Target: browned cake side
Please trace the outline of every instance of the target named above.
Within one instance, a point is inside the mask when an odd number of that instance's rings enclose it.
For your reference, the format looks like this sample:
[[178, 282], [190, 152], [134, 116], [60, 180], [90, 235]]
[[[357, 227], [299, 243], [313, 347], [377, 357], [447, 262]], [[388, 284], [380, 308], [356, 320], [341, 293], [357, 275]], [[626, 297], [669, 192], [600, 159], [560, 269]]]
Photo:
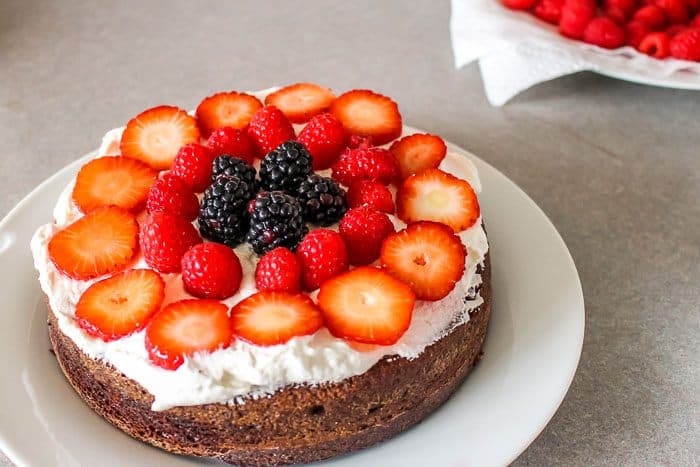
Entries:
[[89, 358], [59, 329], [53, 312], [49, 311], [49, 331], [51, 342], [61, 367], [71, 384], [88, 405], [114, 425], [135, 438], [174, 453], [217, 458], [230, 463], [255, 466], [310, 462], [346, 453], [385, 440], [419, 422], [451, 395], [479, 359], [491, 312], [490, 263], [486, 256], [481, 293], [485, 303], [472, 312], [470, 321], [455, 328], [448, 336], [429, 346], [417, 359], [385, 358], [365, 373], [339, 382], [315, 386], [287, 387], [266, 398], [246, 400], [243, 404], [212, 404], [175, 408], [156, 412], [149, 410], [154, 398], [142, 387], [107, 364]]

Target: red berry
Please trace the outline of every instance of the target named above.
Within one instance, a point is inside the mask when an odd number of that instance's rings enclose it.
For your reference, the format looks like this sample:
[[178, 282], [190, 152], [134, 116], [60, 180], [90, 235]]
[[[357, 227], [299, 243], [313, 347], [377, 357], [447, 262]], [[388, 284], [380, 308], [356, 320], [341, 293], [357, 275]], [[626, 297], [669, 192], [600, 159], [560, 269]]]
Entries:
[[244, 130], [236, 129], [229, 127], [223, 127], [213, 131], [209, 137], [206, 143], [212, 154], [212, 160], [221, 155], [228, 155], [237, 157], [245, 161], [251, 165], [256, 155], [256, 151], [253, 143]]
[[626, 26], [626, 30], [627, 44], [637, 48], [643, 39], [647, 35], [651, 32], [651, 28], [645, 23], [641, 21], [634, 20], [629, 22]]
[[348, 149], [342, 153], [332, 168], [332, 177], [345, 186], [350, 186], [355, 180], [376, 180], [384, 184], [389, 184], [399, 179], [400, 175], [400, 169], [395, 157], [389, 150], [377, 147], [362, 149]]
[[220, 92], [204, 99], [199, 105], [196, 110], [197, 122], [201, 130], [204, 137], [208, 137], [214, 130], [223, 127], [231, 127], [239, 129], [245, 128], [249, 123], [254, 113], [262, 107], [262, 103], [254, 96], [242, 93], [234, 92]]
[[670, 46], [670, 53], [674, 58], [693, 61], [700, 61], [700, 28], [690, 28], [677, 34], [671, 39]]
[[248, 135], [255, 145], [258, 155], [263, 156], [277, 147], [286, 141], [295, 139], [295, 134], [292, 125], [284, 114], [280, 110], [273, 106], [265, 106], [256, 112], [253, 116], [248, 128]]
[[211, 151], [207, 148], [197, 143], [191, 143], [180, 148], [173, 162], [171, 173], [188, 185], [192, 191], [199, 193], [204, 191], [211, 182], [212, 165], [214, 157]]
[[669, 37], [669, 39], [673, 37], [679, 33], [687, 29], [688, 28], [684, 25], [680, 24], [674, 24], [670, 26], [664, 31]]
[[393, 214], [395, 210], [394, 204], [390, 190], [380, 182], [373, 180], [359, 180], [352, 183], [349, 188], [347, 194], [347, 200], [349, 208], [353, 208], [365, 205], [382, 212]]
[[255, 276], [256, 287], [261, 291], [281, 291], [294, 293], [301, 291], [301, 265], [296, 255], [286, 248], [282, 247], [277, 247], [267, 253], [261, 258], [256, 267]]
[[656, 0], [655, 4], [663, 9], [667, 20], [670, 24], [678, 23], [680, 24], [687, 23], [689, 19], [689, 12], [683, 0]]
[[528, 10], [534, 6], [536, 0], [501, 0], [504, 6], [511, 9], [518, 10]]
[[296, 83], [282, 88], [268, 95], [265, 99], [265, 105], [271, 105], [276, 107], [281, 110], [290, 121], [294, 123], [303, 123], [308, 121], [314, 116], [322, 112], [327, 110], [335, 99], [335, 96], [330, 89], [311, 83]]
[[700, 13], [698, 13], [693, 19], [690, 24], [690, 27], [696, 28], [700, 28]]
[[624, 24], [629, 16], [633, 13], [636, 7], [636, 0], [604, 0], [603, 10], [608, 17], [620, 24]]
[[583, 41], [592, 44], [605, 48], [612, 49], [622, 47], [625, 42], [625, 32], [618, 24], [609, 18], [605, 17], [597, 17], [590, 21], [584, 30]]
[[370, 136], [375, 144], [384, 144], [400, 136], [402, 131], [402, 119], [397, 104], [388, 97], [368, 90], [351, 90], [339, 96], [331, 106], [330, 111], [343, 125], [347, 133], [353, 135]]
[[662, 59], [668, 57], [670, 54], [670, 39], [669, 35], [663, 32], [655, 32], [647, 35], [641, 42], [638, 47], [638, 50], [643, 53], [651, 56], [655, 58]]
[[557, 25], [559, 23], [561, 16], [561, 11], [565, 0], [539, 0], [535, 7], [534, 6], [533, 14], [544, 21]]
[[339, 223], [339, 233], [345, 242], [350, 263], [354, 265], [363, 265], [370, 264], [378, 258], [383, 240], [390, 234], [395, 232], [394, 226], [387, 215], [366, 206], [349, 209]]
[[206, 242], [198, 244], [189, 249], [184, 255], [181, 262], [183, 283], [186, 291], [198, 298], [213, 299], [225, 299], [235, 294], [239, 289], [242, 277], [242, 270], [240, 262], [235, 252], [230, 248], [222, 244]]
[[146, 204], [146, 208], [149, 213], [158, 212], [166, 212], [183, 218], [188, 221], [192, 221], [197, 217], [199, 210], [199, 202], [196, 195], [190, 189], [181, 179], [169, 172], [167, 172], [160, 177], [150, 188]]
[[370, 136], [364, 136], [355, 134], [351, 134], [347, 139], [347, 147], [351, 149], [365, 149], [373, 146], [372, 137]]
[[153, 212], [141, 223], [140, 236], [140, 246], [146, 263], [155, 270], [164, 273], [175, 273], [181, 271], [181, 260], [186, 251], [196, 244], [201, 242], [198, 232], [192, 224], [181, 217], [163, 212]]
[[342, 125], [331, 113], [324, 113], [314, 116], [301, 131], [297, 140], [305, 145], [312, 157], [313, 170], [321, 170], [330, 168], [344, 148], [345, 144], [345, 133]]
[[342, 238], [338, 233], [328, 229], [317, 229], [308, 233], [302, 240], [297, 248], [297, 256], [300, 261], [302, 272], [302, 283], [305, 290], [312, 291], [316, 289], [324, 282], [330, 278], [348, 269], [348, 258], [346, 246]]
[[394, 142], [389, 149], [396, 158], [400, 168], [401, 179], [404, 179], [413, 174], [429, 168], [437, 168], [445, 157], [447, 150], [446, 143], [438, 136], [430, 134], [412, 134]]
[[567, 37], [575, 39], [580, 39], [583, 35], [585, 29], [589, 22], [594, 18], [596, 10], [595, 3], [587, 0], [566, 0], [562, 7], [561, 16], [559, 24], [559, 30], [561, 34]]
[[636, 11], [633, 16], [633, 20], [644, 22], [653, 30], [658, 30], [664, 27], [666, 20], [665, 11], [657, 5], [646, 5]]

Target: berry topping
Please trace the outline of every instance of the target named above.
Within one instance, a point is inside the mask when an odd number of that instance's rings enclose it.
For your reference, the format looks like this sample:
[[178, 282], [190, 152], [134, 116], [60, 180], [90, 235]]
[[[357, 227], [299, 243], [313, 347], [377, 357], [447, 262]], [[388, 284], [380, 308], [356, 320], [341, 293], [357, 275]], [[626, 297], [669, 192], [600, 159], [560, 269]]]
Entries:
[[220, 175], [206, 190], [201, 201], [198, 221], [200, 232], [204, 238], [234, 247], [244, 241], [249, 225], [249, 216], [246, 210], [249, 201], [255, 194], [254, 182], [244, 180], [237, 176]]
[[457, 232], [464, 230], [475, 224], [480, 214], [480, 209], [476, 194], [468, 182], [438, 169], [428, 169], [404, 180], [397, 194], [397, 216], [406, 223], [424, 220], [439, 222], [447, 225]]
[[291, 194], [295, 194], [301, 183], [312, 172], [311, 161], [311, 156], [303, 144], [295, 141], [288, 141], [281, 144], [267, 154], [262, 161], [259, 172], [260, 184], [262, 188], [269, 191], [278, 190], [286, 191]]
[[561, 34], [567, 37], [575, 39], [580, 39], [583, 35], [585, 29], [589, 22], [594, 18], [596, 11], [596, 5], [594, 0], [565, 0], [561, 12], [561, 16], [559, 24], [559, 30]]
[[196, 218], [199, 211], [199, 202], [197, 196], [193, 193], [188, 185], [179, 178], [170, 172], [167, 172], [154, 182], [149, 191], [146, 206], [148, 213], [159, 212], [164, 212], [181, 217], [188, 221], [192, 221]]
[[254, 345], [267, 346], [282, 344], [297, 336], [303, 336], [315, 333], [323, 324], [321, 312], [307, 295], [272, 291], [265, 291], [254, 294], [235, 305], [231, 311], [231, 319], [234, 335], [241, 339]]
[[544, 21], [557, 25], [561, 17], [561, 10], [565, 0], [539, 0], [536, 4], [533, 10], [533, 14]]
[[238, 291], [242, 277], [242, 270], [240, 262], [235, 252], [229, 247], [216, 243], [207, 242], [198, 244], [189, 249], [182, 258], [182, 278], [185, 290], [196, 297], [210, 299], [224, 299], [230, 297]]
[[334, 180], [330, 178], [321, 176], [316, 173], [307, 177], [300, 185], [297, 193], [297, 197], [302, 207], [304, 220], [318, 225], [325, 226], [331, 225], [341, 219], [347, 209], [345, 190]]
[[647, 24], [651, 29], [656, 30], [665, 27], [666, 17], [663, 9], [657, 5], [653, 4], [648, 4], [650, 5], [643, 6], [636, 11], [633, 16], [633, 20], [642, 22]]
[[281, 144], [286, 141], [295, 139], [295, 132], [290, 122], [280, 110], [273, 106], [265, 106], [256, 112], [251, 121], [247, 131], [249, 136], [253, 142], [259, 155], [264, 155], [276, 148]]
[[655, 0], [654, 2], [657, 6], [661, 7], [665, 14], [665, 16], [670, 24], [679, 23], [677, 24], [687, 23], [689, 19], [689, 15], [687, 7], [684, 0]]
[[350, 186], [354, 181], [361, 180], [376, 180], [386, 185], [391, 183], [400, 178], [400, 169], [397, 161], [393, 154], [386, 149], [377, 147], [348, 149], [342, 153], [332, 168], [332, 177], [345, 186]]
[[611, 19], [606, 17], [597, 17], [590, 21], [584, 30], [583, 37], [583, 41], [603, 48], [612, 49], [620, 47], [625, 44], [625, 33], [624, 29]]
[[348, 256], [345, 243], [342, 238], [337, 232], [327, 229], [316, 229], [306, 235], [297, 248], [297, 254], [302, 267], [302, 283], [305, 290], [312, 291], [316, 289], [325, 281], [348, 269]]
[[670, 53], [675, 58], [696, 61], [700, 61], [700, 28], [691, 28], [678, 33], [670, 40]]
[[460, 239], [448, 226], [434, 222], [425, 221], [411, 224], [405, 229], [397, 233], [393, 233], [387, 237], [381, 248], [381, 262], [383, 267], [394, 276], [410, 286], [416, 294], [417, 299], [436, 301], [443, 298], [454, 288], [457, 281], [462, 277], [465, 267], [466, 249]]
[[256, 287], [262, 291], [281, 291], [293, 293], [301, 291], [301, 265], [298, 259], [294, 253], [288, 249], [283, 247], [277, 247], [263, 255], [256, 267], [255, 277]]
[[409, 327], [415, 302], [415, 295], [410, 287], [378, 268], [364, 266], [356, 268], [329, 280], [322, 285], [318, 297], [318, 304], [322, 311], [325, 325], [334, 336], [357, 342], [382, 345], [391, 345], [397, 342]]
[[443, 140], [439, 136], [428, 134], [413, 134], [396, 141], [391, 145], [390, 150], [394, 155], [399, 165], [402, 179], [428, 168], [437, 168], [445, 157], [447, 149]]
[[84, 165], [78, 173], [72, 194], [73, 201], [84, 214], [99, 207], [108, 206], [117, 206], [133, 212], [137, 212], [144, 207], [149, 188], [157, 176], [157, 172], [142, 162], [128, 157], [108, 156], [95, 159]]
[[528, 10], [533, 7], [537, 0], [501, 0], [504, 6], [511, 9], [518, 10]]
[[57, 232], [50, 240], [48, 246], [49, 256], [56, 267], [61, 271], [74, 279], [83, 280], [91, 279], [123, 269], [131, 262], [138, 248], [138, 225], [134, 215], [121, 208], [110, 206], [95, 209], [72, 224]]
[[394, 226], [387, 215], [366, 206], [362, 206], [349, 210], [340, 222], [339, 227], [339, 233], [345, 242], [347, 249], [350, 263], [354, 265], [370, 264], [379, 257], [382, 241], [391, 233], [395, 231]]
[[193, 191], [197, 193], [203, 192], [210, 183], [212, 168], [212, 164], [214, 157], [213, 153], [207, 148], [197, 143], [191, 143], [180, 148], [173, 162], [171, 173], [176, 176], [181, 180]]
[[277, 247], [282, 246], [294, 250], [308, 230], [303, 221], [301, 206], [297, 199], [280, 191], [260, 192], [248, 205], [248, 212], [251, 218], [250, 223], [250, 228], [247, 234], [246, 239], [251, 245], [256, 253], [260, 255]]
[[181, 260], [186, 251], [194, 245], [202, 241], [193, 225], [184, 218], [163, 212], [153, 212], [141, 223], [140, 240], [140, 246], [146, 263], [155, 270], [164, 273], [175, 273], [181, 271]]
[[144, 111], [128, 122], [121, 138], [120, 149], [122, 155], [143, 161], [157, 170], [169, 169], [179, 149], [186, 144], [198, 143], [200, 139], [200, 132], [195, 119], [182, 109], [170, 106], [160, 106]]
[[211, 180], [212, 182], [221, 176], [230, 177], [236, 177], [247, 183], [249, 187], [256, 187], [256, 172], [255, 168], [244, 160], [237, 157], [224, 155], [216, 158], [213, 163], [211, 174]]
[[197, 300], [189, 299], [172, 303], [168, 305], [154, 315], [146, 328], [145, 339], [145, 344], [151, 363], [168, 370], [175, 370], [183, 364], [185, 358], [197, 352], [211, 352], [228, 347], [233, 339], [231, 322], [229, 318], [227, 306], [217, 301], [211, 300]]
[[238, 129], [244, 129], [249, 123], [254, 113], [262, 107], [262, 103], [258, 99], [251, 95], [235, 92], [221, 92], [205, 98], [198, 106], [196, 112], [197, 121], [204, 137], [208, 137], [213, 131], [222, 127], [230, 127]]
[[335, 99], [335, 96], [331, 90], [312, 83], [296, 83], [282, 88], [268, 95], [265, 99], [265, 105], [271, 105], [280, 109], [289, 120], [294, 123], [302, 123], [308, 121], [315, 115], [320, 113], [329, 108]]
[[349, 134], [372, 137], [374, 144], [379, 145], [386, 143], [400, 136], [402, 129], [402, 119], [396, 103], [388, 97], [366, 90], [352, 90], [341, 95], [334, 101], [330, 109], [331, 113], [338, 119]]
[[651, 32], [651, 28], [645, 23], [637, 20], [633, 20], [626, 24], [625, 29], [627, 43], [633, 47], [638, 48], [644, 38]]
[[374, 146], [371, 136], [350, 135], [347, 139], [347, 148], [354, 149], [364, 149]]
[[670, 53], [670, 37], [664, 32], [656, 32], [646, 35], [638, 46], [638, 50], [643, 53], [654, 57], [660, 59], [668, 57]]
[[341, 123], [331, 113], [323, 113], [312, 118], [299, 134], [298, 141], [305, 145], [312, 157], [312, 161], [314, 170], [323, 170], [331, 167], [331, 166], [345, 147], [345, 132]]
[[164, 297], [164, 282], [156, 272], [148, 269], [138, 269], [122, 272], [93, 284], [83, 293], [76, 306], [75, 316], [78, 324], [85, 332], [106, 342], [122, 338], [144, 328], [152, 314], [159, 310]]
[[393, 214], [395, 210], [394, 204], [391, 192], [386, 186], [379, 182], [374, 180], [358, 180], [350, 185], [347, 195], [348, 207], [353, 208], [361, 206], [367, 206], [379, 211]]
[[212, 132], [207, 140], [206, 144], [212, 153], [213, 157], [224, 155], [234, 156], [244, 160], [251, 165], [257, 155], [255, 147], [248, 135], [244, 130], [236, 129], [229, 127], [222, 127]]

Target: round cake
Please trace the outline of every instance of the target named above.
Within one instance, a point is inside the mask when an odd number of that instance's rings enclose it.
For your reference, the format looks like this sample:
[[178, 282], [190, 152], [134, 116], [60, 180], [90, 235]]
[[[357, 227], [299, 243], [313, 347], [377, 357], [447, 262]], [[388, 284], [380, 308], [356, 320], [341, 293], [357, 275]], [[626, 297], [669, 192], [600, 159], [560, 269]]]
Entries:
[[218, 459], [238, 465], [274, 465], [309, 462], [336, 456], [383, 441], [417, 423], [446, 401], [479, 360], [491, 313], [490, 265], [487, 241], [477, 196], [481, 186], [475, 166], [464, 156], [448, 152], [440, 136], [414, 132], [403, 125], [397, 104], [386, 96], [363, 89], [339, 94], [309, 82], [252, 93], [222, 92], [205, 98], [193, 113], [169, 105], [148, 109], [105, 136], [98, 150], [57, 199], [52, 222], [40, 227], [30, 242], [39, 281], [47, 300], [49, 336], [58, 361], [70, 384], [93, 410], [132, 437], [174, 453]]

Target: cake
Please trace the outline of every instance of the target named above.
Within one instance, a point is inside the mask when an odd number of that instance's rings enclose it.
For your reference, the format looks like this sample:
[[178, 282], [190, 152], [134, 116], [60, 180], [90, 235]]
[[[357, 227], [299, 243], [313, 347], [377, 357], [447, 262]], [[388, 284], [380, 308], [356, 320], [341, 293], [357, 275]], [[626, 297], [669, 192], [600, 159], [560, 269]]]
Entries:
[[205, 98], [193, 113], [170, 106], [153, 107], [105, 135], [100, 146], [58, 198], [51, 222], [38, 228], [30, 244], [48, 309], [49, 338], [61, 369], [80, 397], [96, 412], [130, 436], [173, 453], [217, 459], [241, 465], [275, 465], [315, 461], [347, 453], [387, 439], [417, 423], [448, 399], [480, 359], [491, 312], [489, 247], [476, 194], [481, 188], [476, 168], [466, 157], [449, 152], [439, 136], [414, 132], [403, 125], [398, 107], [390, 98], [368, 90], [352, 90], [337, 96], [329, 89], [308, 82], [254, 93], [224, 92]]

